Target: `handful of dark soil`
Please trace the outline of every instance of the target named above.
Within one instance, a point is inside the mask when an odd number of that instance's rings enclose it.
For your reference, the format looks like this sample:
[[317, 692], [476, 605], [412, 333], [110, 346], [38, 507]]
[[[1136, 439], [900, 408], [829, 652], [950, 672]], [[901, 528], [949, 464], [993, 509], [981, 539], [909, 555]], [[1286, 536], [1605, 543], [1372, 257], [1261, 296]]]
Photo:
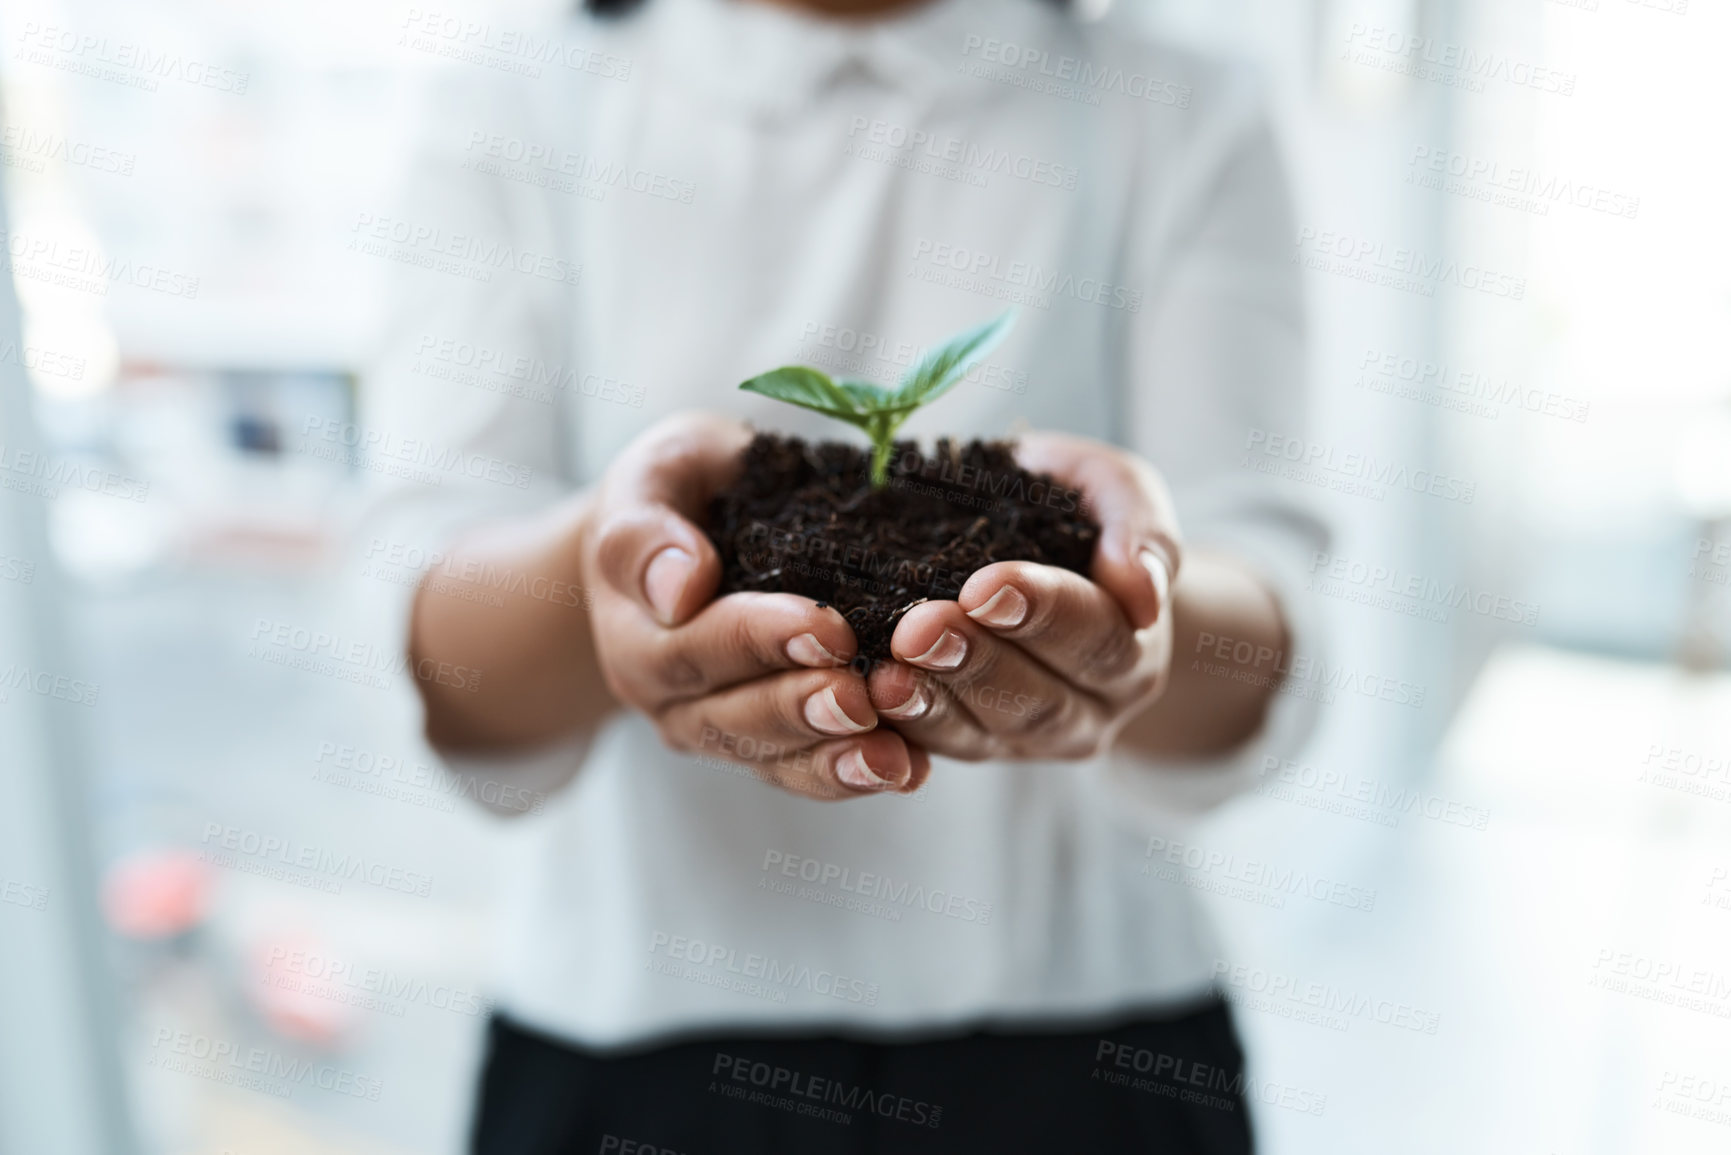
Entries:
[[959, 448], [947, 439], [939, 441], [934, 456], [922, 455], [913, 441], [896, 442], [887, 485], [874, 491], [869, 485], [869, 452], [840, 442], [817, 443], [759, 432], [747, 448], [741, 478], [712, 499], [706, 530], [724, 565], [719, 595], [741, 591], [788, 592], [833, 605], [853, 626], [861, 656], [873, 662], [890, 659], [890, 639], [901, 616], [921, 601], [955, 599], [973, 572], [998, 561], [1020, 560], [1059, 566], [1087, 576], [1099, 531], [1079, 492], [1017, 466], [1008, 443], [973, 441]]

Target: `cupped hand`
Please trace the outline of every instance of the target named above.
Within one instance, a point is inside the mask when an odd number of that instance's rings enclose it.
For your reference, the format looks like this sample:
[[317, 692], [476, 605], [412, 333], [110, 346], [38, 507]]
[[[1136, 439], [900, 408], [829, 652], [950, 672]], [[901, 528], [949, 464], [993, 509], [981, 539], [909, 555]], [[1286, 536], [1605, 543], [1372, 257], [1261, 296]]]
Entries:
[[1017, 463], [1075, 489], [1102, 527], [1088, 579], [1062, 568], [1025, 562], [999, 562], [973, 573], [955, 601], [930, 601], [914, 607], [898, 623], [890, 645], [895, 661], [881, 664], [869, 676], [870, 701], [878, 714], [912, 742], [932, 752], [960, 759], [1085, 759], [1109, 747], [1122, 726], [1158, 699], [1169, 678], [1173, 637], [1170, 589], [1181, 559], [1180, 537], [1163, 481], [1143, 460], [1103, 443], [1069, 435], [1040, 433], [1018, 439]]
[[720, 558], [698, 525], [711, 496], [735, 477], [751, 430], [741, 422], [711, 415], [683, 414], [656, 423], [618, 456], [598, 486], [581, 547], [585, 584], [596, 592], [591, 617], [597, 655], [608, 687], [620, 701], [645, 713], [670, 748], [742, 764], [770, 783], [806, 797], [833, 799], [918, 789], [930, 772], [929, 756], [912, 739], [880, 725], [864, 680], [848, 667], [857, 646], [851, 629], [839, 612], [792, 594], [744, 592], [714, 598], [721, 576]]

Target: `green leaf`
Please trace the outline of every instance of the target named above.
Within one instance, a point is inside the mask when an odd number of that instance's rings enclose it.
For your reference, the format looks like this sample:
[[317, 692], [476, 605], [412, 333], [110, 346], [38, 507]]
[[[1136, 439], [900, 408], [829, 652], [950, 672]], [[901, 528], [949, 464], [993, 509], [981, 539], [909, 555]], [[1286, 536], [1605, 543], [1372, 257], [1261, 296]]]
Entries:
[[1014, 309], [990, 322], [963, 333], [923, 357], [894, 390], [860, 379], [833, 379], [821, 371], [805, 366], [786, 366], [743, 382], [739, 388], [819, 412], [861, 428], [873, 442], [871, 477], [874, 487], [884, 486], [896, 432], [915, 410], [946, 392], [1005, 335], [1014, 319]]
[[836, 382], [860, 407], [863, 412], [874, 415], [907, 415], [920, 406], [918, 401], [898, 400], [899, 391], [870, 382], [851, 379], [841, 379]]
[[894, 391], [872, 382], [846, 378], [835, 381], [836, 386], [848, 395], [850, 399], [862, 413], [872, 413], [880, 411], [889, 404]]
[[758, 376], [741, 383], [739, 388], [813, 410], [857, 424], [862, 424], [867, 412], [848, 390], [820, 371], [802, 366], [787, 366]]
[[994, 347], [1009, 330], [1013, 323], [1015, 314], [1013, 308], [989, 322], [960, 334], [943, 345], [930, 351], [905, 376], [895, 395], [896, 406], [917, 407], [937, 398], [961, 380], [966, 371]]

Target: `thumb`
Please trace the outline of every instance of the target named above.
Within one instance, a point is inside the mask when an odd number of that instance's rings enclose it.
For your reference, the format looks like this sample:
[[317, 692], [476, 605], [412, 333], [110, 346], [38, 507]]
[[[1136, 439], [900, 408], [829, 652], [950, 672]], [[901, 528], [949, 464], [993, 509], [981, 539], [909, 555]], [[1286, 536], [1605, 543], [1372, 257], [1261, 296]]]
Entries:
[[1116, 599], [1136, 630], [1150, 627], [1170, 604], [1172, 586], [1181, 563], [1182, 545], [1170, 498], [1159, 474], [1139, 457], [1103, 443], [1064, 434], [1040, 433], [1026, 435], [1017, 443], [1016, 460], [1027, 470], [1051, 474], [1054, 479], [1079, 491], [1084, 508], [1092, 513], [1102, 528], [1089, 576]]
[[594, 530], [595, 559], [601, 580], [645, 608], [665, 626], [675, 626], [687, 620], [712, 598], [721, 578], [720, 557], [698, 525], [713, 494], [738, 475], [740, 453], [752, 436], [744, 423], [695, 413], [660, 421], [628, 447], [609, 469], [601, 489]]

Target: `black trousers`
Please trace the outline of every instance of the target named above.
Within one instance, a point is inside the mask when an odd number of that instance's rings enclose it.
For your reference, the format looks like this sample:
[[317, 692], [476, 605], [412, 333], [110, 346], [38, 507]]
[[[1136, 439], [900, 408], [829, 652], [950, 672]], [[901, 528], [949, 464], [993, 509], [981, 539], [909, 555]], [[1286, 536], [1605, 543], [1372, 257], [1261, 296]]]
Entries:
[[493, 1018], [471, 1150], [477, 1155], [807, 1155], [1038, 1153], [1241, 1155], [1253, 1149], [1244, 1095], [1243, 1059], [1226, 1005], [1216, 1000], [1188, 1014], [1138, 1018], [1074, 1033], [979, 1033], [923, 1043], [880, 1043], [830, 1036], [731, 1036], [693, 1039], [630, 1053], [596, 1053], [551, 1039], [501, 1017]]

